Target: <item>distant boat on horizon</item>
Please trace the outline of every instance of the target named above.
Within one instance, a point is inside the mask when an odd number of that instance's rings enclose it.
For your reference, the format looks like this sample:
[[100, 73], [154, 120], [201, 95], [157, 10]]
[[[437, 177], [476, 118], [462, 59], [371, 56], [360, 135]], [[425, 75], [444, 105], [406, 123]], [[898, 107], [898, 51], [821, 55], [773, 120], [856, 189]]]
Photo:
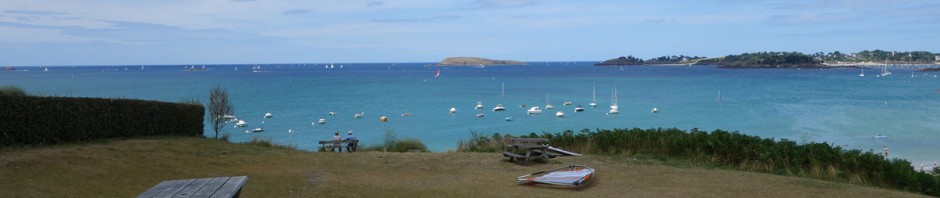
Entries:
[[435, 78], [439, 77], [440, 73], [440, 69], [436, 69], [434, 76]]

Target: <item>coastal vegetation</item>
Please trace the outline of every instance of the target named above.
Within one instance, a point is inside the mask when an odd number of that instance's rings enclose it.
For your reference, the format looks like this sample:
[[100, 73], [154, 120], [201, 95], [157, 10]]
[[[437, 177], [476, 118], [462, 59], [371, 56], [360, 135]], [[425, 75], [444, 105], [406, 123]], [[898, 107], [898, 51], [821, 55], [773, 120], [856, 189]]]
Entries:
[[49, 97], [33, 96], [0, 96], [0, 104], [4, 105], [4, 110], [0, 112], [0, 123], [6, 123], [0, 130], [0, 147], [40, 145], [87, 141], [109, 138], [122, 138], [158, 135], [202, 136], [204, 110], [203, 106], [190, 104], [128, 99], [98, 98]]
[[493, 60], [484, 58], [474, 57], [448, 57], [436, 64], [438, 66], [457, 66], [464, 65], [468, 66], [491, 65], [518, 65], [525, 64], [525, 62], [509, 60]]
[[0, 87], [0, 96], [22, 96], [26, 95], [25, 91], [22, 89], [16, 86], [4, 86]]
[[708, 57], [690, 56], [681, 55], [675, 56], [677, 55], [674, 55], [670, 56], [662, 56], [654, 58], [649, 59], [644, 61], [644, 64], [686, 64], [695, 63], [692, 61], [694, 61], [707, 58]]
[[828, 53], [820, 52], [811, 55], [818, 60], [828, 63], [849, 62], [847, 63], [858, 62], [873, 62], [889, 64], [932, 64], [938, 61], [936, 58], [940, 55], [925, 51], [908, 51], [904, 52], [875, 50], [871, 51], [865, 50], [857, 53], [845, 54], [838, 51]]
[[371, 151], [394, 152], [429, 152], [425, 144], [419, 140], [415, 138], [403, 138], [405, 139], [398, 138], [397, 134], [391, 129], [386, 129], [384, 135], [382, 144], [367, 146], [365, 146], [359, 149], [361, 151]]
[[629, 65], [642, 65], [645, 63], [642, 59], [631, 56], [621, 56], [621, 57], [614, 59], [610, 59], [594, 65], [599, 66], [610, 66]]
[[604, 61], [594, 65], [607, 66], [612, 65], [616, 66], [629, 65], [667, 65], [672, 64], [695, 65], [715, 65], [726, 68], [787, 68], [810, 67], [837, 67], [876, 64], [937, 64], [940, 54], [924, 51], [907, 51], [903, 52], [878, 50], [865, 50], [860, 52], [846, 54], [838, 51], [832, 52], [819, 52], [811, 54], [806, 54], [798, 52], [756, 52], [712, 58], [680, 55], [676, 56], [663, 56], [646, 60], [631, 56], [621, 57]]
[[[639, 197], [693, 197], [705, 195], [720, 197], [752, 197], [760, 194], [799, 197], [927, 197], [905, 192], [809, 179], [711, 168], [704, 166], [613, 155], [587, 155], [579, 157], [561, 157], [553, 159], [548, 163], [534, 163], [523, 165], [507, 162], [503, 156], [496, 153], [470, 153], [458, 152], [424, 153], [361, 152], [348, 153], [312, 152], [246, 143], [233, 144], [229, 142], [203, 137], [154, 136], [129, 139], [104, 139], [99, 141], [27, 148], [0, 149], [0, 173], [3, 177], [0, 188], [5, 197], [133, 197], [162, 181], [182, 179], [247, 175], [248, 179], [241, 192], [242, 197], [453, 197], [608, 197], [612, 195]], [[515, 177], [522, 175], [573, 164], [582, 164], [597, 169], [598, 175], [581, 190], [554, 189], [515, 184]]]
[[[923, 172], [916, 171], [908, 161], [900, 159], [886, 159], [873, 151], [849, 150], [828, 144], [812, 142], [801, 144], [786, 139], [776, 140], [721, 130], [709, 132], [693, 129], [686, 131], [673, 128], [669, 129], [599, 129], [595, 131], [583, 130], [578, 133], [571, 131], [538, 134], [532, 133], [525, 137], [549, 138], [551, 145], [568, 150], [588, 154], [637, 156], [662, 160], [685, 160], [695, 163], [712, 164], [734, 169], [762, 172], [889, 188], [921, 193], [933, 196], [940, 196], [940, 168]], [[504, 147], [506, 139], [513, 136], [494, 134], [489, 136], [471, 132], [470, 139], [458, 143], [458, 151], [481, 152], [497, 151]]]
[[758, 52], [756, 53], [745, 53], [738, 55], [729, 55], [721, 58], [699, 61], [698, 64], [712, 64], [724, 67], [743, 68], [764, 67], [779, 68], [802, 67], [819, 67], [823, 66], [821, 61], [818, 60], [811, 56], [797, 52]]

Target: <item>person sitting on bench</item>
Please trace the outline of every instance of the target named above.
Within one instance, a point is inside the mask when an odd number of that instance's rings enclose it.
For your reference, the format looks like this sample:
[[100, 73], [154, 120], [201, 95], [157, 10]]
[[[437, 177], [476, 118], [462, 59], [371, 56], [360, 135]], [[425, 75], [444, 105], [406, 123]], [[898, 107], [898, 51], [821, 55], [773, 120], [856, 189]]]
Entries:
[[[346, 150], [347, 148], [347, 152], [352, 152], [356, 150], [357, 146], [355, 142], [353, 141], [352, 142], [348, 142], [347, 145]], [[344, 140], [353, 140], [357, 140], [352, 131], [350, 131], [352, 130], [348, 131], [347, 136]]]

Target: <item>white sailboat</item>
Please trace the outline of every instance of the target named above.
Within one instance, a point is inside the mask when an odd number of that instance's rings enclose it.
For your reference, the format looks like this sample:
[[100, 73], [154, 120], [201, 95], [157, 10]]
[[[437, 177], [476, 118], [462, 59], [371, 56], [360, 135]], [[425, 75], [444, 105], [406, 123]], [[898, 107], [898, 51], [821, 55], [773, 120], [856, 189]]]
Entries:
[[591, 108], [595, 108], [597, 104], [596, 103], [596, 82], [592, 87], [592, 102], [588, 104]]
[[611, 103], [610, 107], [609, 114], [618, 114], [619, 112], [619, 107], [617, 104], [617, 94], [616, 83], [613, 88]]
[[475, 107], [475, 109], [482, 109], [483, 107], [483, 106], [482, 102], [478, 101]]
[[865, 68], [861, 67], [861, 73], [859, 75], [860, 77], [864, 77], [865, 76], [864, 73], [864, 69]]
[[565, 114], [561, 111], [559, 111], [555, 113], [556, 117], [560, 118], [564, 117]]
[[451, 107], [453, 108], [450, 108], [449, 113], [453, 114], [457, 112], [457, 111], [455, 107]]
[[549, 104], [549, 96], [550, 95], [546, 94], [546, 102], [545, 109], [553, 109], [554, 107], [553, 105]]
[[884, 65], [883, 70], [880, 76], [886, 76], [892, 74], [891, 72], [887, 70], [888, 63], [886, 58], [885, 60], [885, 67]]
[[720, 102], [722, 98], [721, 93], [720, 89], [719, 91], [718, 89], [717, 97], [717, 101]]

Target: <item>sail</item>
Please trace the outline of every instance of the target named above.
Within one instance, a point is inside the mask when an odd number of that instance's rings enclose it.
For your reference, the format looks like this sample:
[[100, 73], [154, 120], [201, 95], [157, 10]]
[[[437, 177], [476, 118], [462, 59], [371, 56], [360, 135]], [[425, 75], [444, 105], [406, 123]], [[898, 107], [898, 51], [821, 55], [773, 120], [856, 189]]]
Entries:
[[576, 166], [570, 166], [547, 171], [545, 171], [517, 177], [518, 182], [526, 184], [546, 184], [576, 187], [589, 181], [594, 173], [594, 169], [584, 166], [574, 165]]
[[435, 72], [434, 77], [436, 77], [434, 78], [439, 77], [440, 73], [440, 71], [438, 68]]

